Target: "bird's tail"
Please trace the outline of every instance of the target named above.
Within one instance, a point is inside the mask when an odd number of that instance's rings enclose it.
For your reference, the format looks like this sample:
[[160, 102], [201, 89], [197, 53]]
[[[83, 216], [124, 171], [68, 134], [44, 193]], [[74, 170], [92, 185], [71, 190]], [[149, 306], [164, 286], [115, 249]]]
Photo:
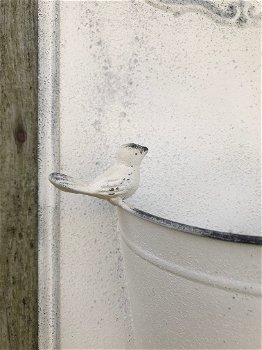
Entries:
[[80, 194], [92, 195], [92, 194], [88, 188], [89, 187], [89, 183], [63, 174], [57, 173], [51, 173], [49, 176], [49, 181], [56, 187], [63, 191], [68, 192]]

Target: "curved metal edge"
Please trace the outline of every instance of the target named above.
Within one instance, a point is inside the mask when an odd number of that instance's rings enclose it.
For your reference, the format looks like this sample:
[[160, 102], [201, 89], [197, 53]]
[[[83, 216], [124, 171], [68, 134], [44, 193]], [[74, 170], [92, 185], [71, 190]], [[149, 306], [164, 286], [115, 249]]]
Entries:
[[233, 280], [219, 276], [215, 276], [199, 271], [194, 271], [186, 268], [182, 266], [178, 265], [173, 262], [164, 260], [162, 258], [155, 255], [151, 252], [145, 250], [135, 244], [128, 239], [123, 232], [122, 228], [121, 236], [123, 240], [126, 245], [134, 254], [138, 256], [142, 259], [157, 267], [157, 268], [161, 269], [185, 279], [216, 288], [231, 292], [239, 293], [247, 295], [251, 295], [257, 297], [261, 297], [262, 293], [260, 284], [252, 284], [237, 280]]
[[129, 210], [125, 207], [121, 208], [140, 218], [154, 223], [171, 229], [186, 233], [188, 233], [199, 236], [206, 237], [229, 242], [238, 243], [249, 244], [262, 245], [262, 236], [255, 236], [238, 234], [234, 233], [226, 232], [211, 230], [207, 229], [180, 223], [163, 218], [149, 213], [136, 208], [129, 208]]

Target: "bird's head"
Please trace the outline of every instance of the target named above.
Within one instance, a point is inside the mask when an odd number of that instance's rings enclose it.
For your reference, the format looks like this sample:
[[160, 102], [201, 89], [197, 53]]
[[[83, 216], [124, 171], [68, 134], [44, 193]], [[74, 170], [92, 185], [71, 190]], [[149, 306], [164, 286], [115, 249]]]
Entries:
[[144, 157], [148, 152], [148, 148], [137, 144], [131, 143], [127, 144], [125, 144], [121, 146], [117, 156], [118, 161], [125, 164], [130, 166], [133, 165], [140, 165], [140, 164]]

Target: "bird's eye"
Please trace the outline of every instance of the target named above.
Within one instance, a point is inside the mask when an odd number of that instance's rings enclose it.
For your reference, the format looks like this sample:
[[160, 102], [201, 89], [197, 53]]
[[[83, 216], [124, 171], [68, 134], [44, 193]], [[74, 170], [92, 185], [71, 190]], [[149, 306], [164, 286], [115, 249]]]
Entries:
[[137, 155], [137, 153], [134, 154]]

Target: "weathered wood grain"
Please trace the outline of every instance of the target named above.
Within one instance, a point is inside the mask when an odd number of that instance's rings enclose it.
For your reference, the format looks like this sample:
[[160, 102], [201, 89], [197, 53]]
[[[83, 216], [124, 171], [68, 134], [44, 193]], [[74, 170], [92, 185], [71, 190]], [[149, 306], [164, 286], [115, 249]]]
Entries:
[[0, 192], [0, 349], [15, 349], [24, 350], [37, 349], [37, 0], [0, 0], [0, 80], [1, 84], [0, 103], [0, 167], [1, 171]]

